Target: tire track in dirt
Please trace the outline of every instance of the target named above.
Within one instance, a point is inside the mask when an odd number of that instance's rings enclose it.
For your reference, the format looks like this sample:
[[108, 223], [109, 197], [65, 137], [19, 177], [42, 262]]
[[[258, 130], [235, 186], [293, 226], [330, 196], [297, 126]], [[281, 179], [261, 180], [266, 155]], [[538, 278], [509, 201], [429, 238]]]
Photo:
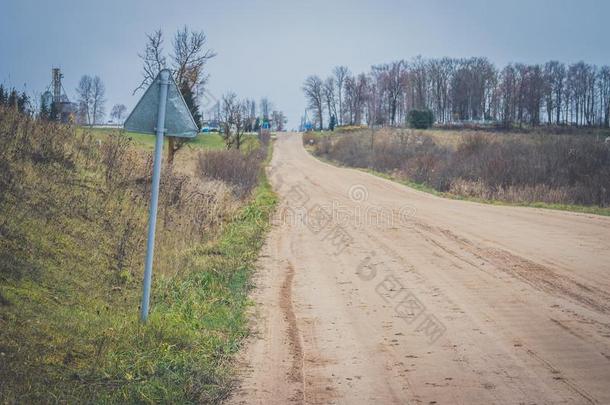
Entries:
[[438, 240], [435, 236], [446, 237], [471, 253], [478, 259], [491, 264], [502, 271], [521, 280], [536, 289], [565, 296], [602, 314], [610, 312], [610, 294], [605, 291], [594, 286], [586, 285], [565, 275], [559, 275], [550, 268], [512, 253], [504, 249], [496, 248], [482, 248], [466, 238], [458, 236], [447, 229], [435, 228], [415, 222], [418, 228], [428, 233], [429, 241], [437, 247], [442, 249], [449, 254], [474, 266], [480, 268], [474, 263], [465, 259]]
[[575, 383], [569, 379], [562, 377], [560, 369], [556, 367], [547, 360], [543, 358], [534, 351], [526, 347], [526, 353], [535, 359], [546, 368], [550, 371], [549, 372], [555, 375], [554, 379], [562, 383], [588, 403], [594, 405], [599, 403], [596, 399], [592, 397], [589, 393], [580, 387]]
[[[288, 270], [280, 289], [280, 307], [287, 324], [287, 329], [286, 333], [289, 343], [292, 360], [292, 364], [288, 373], [288, 376], [291, 381], [303, 386], [304, 382], [303, 375], [303, 352], [299, 330], [293, 304], [292, 289], [295, 272], [294, 267], [291, 262], [288, 262]], [[296, 392], [291, 401], [301, 403], [305, 403], [305, 396], [304, 387]]]

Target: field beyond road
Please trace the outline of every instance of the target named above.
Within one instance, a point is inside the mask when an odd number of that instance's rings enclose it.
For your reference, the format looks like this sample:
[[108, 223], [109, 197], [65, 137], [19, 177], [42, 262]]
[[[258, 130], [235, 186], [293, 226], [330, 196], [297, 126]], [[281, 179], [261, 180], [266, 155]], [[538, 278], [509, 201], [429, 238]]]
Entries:
[[610, 217], [524, 207], [497, 206], [442, 198], [352, 169], [340, 168], [318, 161], [303, 148], [300, 134], [279, 135], [269, 171], [272, 184], [283, 199], [261, 259], [254, 299], [260, 307], [253, 318], [257, 331], [243, 357], [242, 379], [232, 403], [440, 403], [486, 404], [495, 403], [610, 404]]
[[406, 128], [340, 128], [333, 132], [308, 132], [303, 137], [304, 144], [315, 156], [343, 166], [359, 168], [406, 184], [417, 189], [446, 197], [499, 204], [521, 205], [606, 215], [610, 215], [610, 143], [606, 142], [602, 131], [553, 128], [538, 129], [530, 133], [492, 131], [481, 128], [474, 130], [417, 130]]

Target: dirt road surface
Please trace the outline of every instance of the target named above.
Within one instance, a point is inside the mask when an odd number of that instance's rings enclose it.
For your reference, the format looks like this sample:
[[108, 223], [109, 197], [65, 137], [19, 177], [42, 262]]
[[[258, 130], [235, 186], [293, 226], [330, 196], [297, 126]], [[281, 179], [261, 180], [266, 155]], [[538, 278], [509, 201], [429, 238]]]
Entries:
[[299, 134], [282, 134], [277, 140], [269, 178], [283, 200], [260, 262], [255, 291], [254, 333], [240, 361], [243, 368], [236, 392], [228, 402], [240, 404], [284, 404], [295, 403], [386, 404], [610, 404], [610, 218], [598, 216], [530, 208], [495, 206], [440, 198], [352, 169], [338, 168], [319, 161], [304, 151]]

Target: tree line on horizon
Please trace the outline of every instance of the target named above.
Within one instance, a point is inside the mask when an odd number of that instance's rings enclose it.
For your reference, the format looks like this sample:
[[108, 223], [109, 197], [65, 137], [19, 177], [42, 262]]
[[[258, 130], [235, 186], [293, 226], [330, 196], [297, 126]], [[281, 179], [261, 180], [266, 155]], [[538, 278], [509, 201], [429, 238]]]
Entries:
[[419, 56], [409, 60], [402, 60], [372, 66], [369, 72], [354, 74], [345, 66], [335, 66], [331, 75], [324, 79], [317, 75], [308, 76], [302, 86], [309, 110], [313, 112], [315, 127], [325, 129], [324, 122], [334, 125], [402, 126], [406, 124], [411, 111], [431, 111], [436, 123], [488, 122], [506, 127], [517, 126], [562, 125], [610, 127], [610, 65], [598, 66], [580, 61], [572, 64], [555, 61], [539, 64], [511, 63], [500, 69], [484, 57], [459, 58], [423, 58]]

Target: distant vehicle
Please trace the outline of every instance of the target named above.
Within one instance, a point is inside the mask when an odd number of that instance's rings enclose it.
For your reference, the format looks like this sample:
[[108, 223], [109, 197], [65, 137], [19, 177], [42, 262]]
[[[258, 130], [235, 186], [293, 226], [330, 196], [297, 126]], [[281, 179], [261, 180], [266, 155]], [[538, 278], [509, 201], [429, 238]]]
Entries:
[[212, 121], [208, 121], [210, 122], [204, 122], [201, 129], [201, 132], [205, 133], [216, 132], [220, 132], [220, 126], [218, 122]]

